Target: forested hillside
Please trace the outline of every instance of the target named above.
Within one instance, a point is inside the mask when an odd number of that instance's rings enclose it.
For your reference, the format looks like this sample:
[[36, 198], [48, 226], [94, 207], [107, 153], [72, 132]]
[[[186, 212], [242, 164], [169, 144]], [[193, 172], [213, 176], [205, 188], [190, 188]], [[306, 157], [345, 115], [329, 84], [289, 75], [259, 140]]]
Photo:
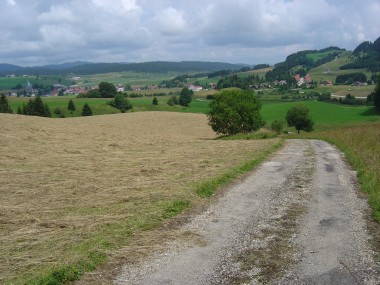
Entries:
[[249, 65], [217, 62], [184, 61], [180, 62], [155, 61], [157, 62], [131, 63], [78, 63], [68, 64], [56, 65], [33, 67], [28, 67], [12, 66], [5, 64], [0, 65], [0, 76], [4, 76], [8, 74], [24, 74], [31, 75], [40, 74], [49, 75], [66, 74], [71, 73], [76, 74], [87, 75], [103, 73], [129, 71], [138, 72], [155, 73], [176, 72], [181, 73], [198, 71], [202, 72], [209, 71], [215, 71], [228, 69], [231, 70], [236, 70]]
[[284, 62], [279, 63], [275, 65], [273, 71], [269, 71], [266, 75], [266, 79], [270, 81], [279, 80], [291, 80], [294, 74], [299, 74], [303, 76], [311, 69], [331, 61], [338, 56], [345, 50], [337, 47], [330, 47], [325, 49], [317, 50], [308, 50], [302, 51], [289, 55]]
[[365, 68], [371, 72], [380, 72], [380, 37], [374, 42], [366, 41], [362, 43], [353, 51], [353, 55], [354, 59], [353, 62], [344, 65], [339, 68], [343, 70], [350, 69], [360, 69]]

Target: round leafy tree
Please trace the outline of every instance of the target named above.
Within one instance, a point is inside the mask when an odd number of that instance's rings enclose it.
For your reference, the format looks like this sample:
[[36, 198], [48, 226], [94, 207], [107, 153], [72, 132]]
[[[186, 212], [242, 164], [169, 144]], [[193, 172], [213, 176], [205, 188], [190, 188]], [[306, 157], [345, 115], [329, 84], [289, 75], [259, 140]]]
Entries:
[[208, 116], [209, 124], [217, 134], [232, 135], [239, 133], [244, 133], [256, 131], [265, 124], [264, 123], [260, 114], [261, 104], [260, 102], [254, 93], [250, 91], [238, 90], [226, 90], [215, 96], [215, 100], [210, 103], [210, 110]]
[[186, 87], [181, 90], [181, 91], [179, 99], [179, 104], [183, 106], [188, 107], [192, 100], [193, 91]]
[[98, 90], [99, 88], [100, 97], [105, 98], [111, 98], [115, 97], [115, 96], [117, 92], [116, 88], [112, 83], [104, 82], [100, 82]]
[[298, 133], [299, 134], [301, 130], [308, 131], [312, 131], [314, 123], [311, 119], [309, 115], [309, 111], [308, 107], [302, 104], [293, 107], [289, 109], [286, 116], [286, 120], [288, 124], [288, 126], [294, 126]]

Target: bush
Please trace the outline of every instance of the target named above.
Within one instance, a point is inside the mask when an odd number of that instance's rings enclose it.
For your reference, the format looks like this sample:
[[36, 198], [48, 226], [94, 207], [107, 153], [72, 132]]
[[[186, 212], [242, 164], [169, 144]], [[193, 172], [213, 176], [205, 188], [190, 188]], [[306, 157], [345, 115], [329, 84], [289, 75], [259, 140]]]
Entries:
[[54, 113], [57, 115], [61, 115], [62, 114], [62, 110], [58, 107], [54, 109]]
[[158, 105], [158, 100], [155, 96], [152, 101], [153, 106], [154, 105]]
[[132, 106], [128, 100], [127, 100], [123, 94], [117, 93], [114, 99], [114, 100], [109, 103], [112, 106], [118, 109], [123, 113], [124, 113], [128, 110], [132, 108]]
[[167, 104], [170, 106], [178, 105], [178, 100], [176, 96], [175, 95], [173, 96], [168, 100]]
[[210, 111], [208, 115], [209, 124], [217, 134], [233, 135], [239, 133], [246, 133], [256, 131], [265, 124], [264, 123], [260, 114], [261, 104], [256, 96], [252, 91], [234, 90], [226, 90], [215, 96], [215, 100], [210, 103]]
[[285, 123], [283, 120], [277, 120], [273, 121], [271, 125], [271, 129], [277, 133], [277, 134], [281, 134], [282, 131]]

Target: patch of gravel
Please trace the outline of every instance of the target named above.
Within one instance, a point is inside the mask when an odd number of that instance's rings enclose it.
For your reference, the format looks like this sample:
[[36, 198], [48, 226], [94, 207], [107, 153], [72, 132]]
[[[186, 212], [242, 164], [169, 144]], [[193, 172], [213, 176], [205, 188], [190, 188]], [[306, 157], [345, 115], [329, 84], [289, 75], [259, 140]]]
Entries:
[[377, 266], [372, 258], [373, 254], [369, 247], [363, 214], [367, 209], [365, 201], [357, 197], [353, 172], [345, 165], [339, 152], [329, 144], [319, 141], [292, 140], [287, 142], [285, 147], [267, 162], [263, 164], [243, 181], [231, 187], [220, 199], [201, 214], [197, 215], [181, 229], [182, 235], [190, 238], [171, 241], [166, 244], [167, 250], [160, 251], [136, 265], [124, 267], [121, 274], [114, 280], [115, 284], [285, 284], [375, 284]]

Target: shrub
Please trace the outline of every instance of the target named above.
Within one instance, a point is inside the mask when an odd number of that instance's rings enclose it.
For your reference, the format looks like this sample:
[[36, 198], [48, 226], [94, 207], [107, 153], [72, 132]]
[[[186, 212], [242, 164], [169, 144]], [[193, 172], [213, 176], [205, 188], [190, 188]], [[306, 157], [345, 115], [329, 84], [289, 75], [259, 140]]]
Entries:
[[178, 100], [176, 96], [175, 95], [173, 96], [168, 100], [167, 104], [170, 106], [178, 105]]
[[110, 105], [118, 109], [123, 113], [124, 113], [128, 110], [132, 108], [132, 106], [128, 100], [127, 100], [123, 94], [119, 93], [117, 93], [113, 101], [110, 102]]
[[153, 106], [154, 105], [158, 105], [158, 100], [155, 96], [152, 101]]
[[282, 131], [285, 123], [283, 120], [277, 120], [273, 121], [271, 125], [271, 129], [277, 133], [277, 134], [281, 134]]

